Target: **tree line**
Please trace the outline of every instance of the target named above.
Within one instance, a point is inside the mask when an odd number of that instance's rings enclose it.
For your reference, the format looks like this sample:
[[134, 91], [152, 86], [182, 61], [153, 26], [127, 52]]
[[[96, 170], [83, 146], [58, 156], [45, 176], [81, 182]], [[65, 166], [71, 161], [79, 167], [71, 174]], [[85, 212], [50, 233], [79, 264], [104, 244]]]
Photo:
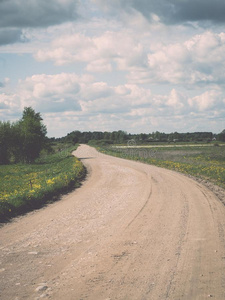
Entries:
[[127, 133], [124, 131], [118, 130], [120, 131], [106, 132], [108, 131], [103, 132], [99, 131], [93, 132], [86, 132], [74, 131], [59, 139], [55, 139], [61, 142], [69, 142], [74, 144], [78, 143], [103, 144], [108, 144], [129, 143], [131, 140], [138, 144], [146, 144], [156, 142], [166, 142], [170, 143], [183, 142], [202, 142], [221, 141], [225, 142], [225, 129], [219, 134], [214, 134], [211, 132], [206, 132], [180, 133], [176, 132], [170, 133], [165, 133], [157, 131], [147, 134], [146, 133], [134, 134]]
[[7, 164], [11, 162], [18, 163], [18, 162], [29, 163], [33, 162], [39, 155], [41, 151], [45, 146], [47, 141], [47, 136], [46, 138], [47, 131], [46, 127], [43, 123], [40, 113], [36, 113], [31, 107], [25, 107], [23, 112], [22, 117], [19, 121], [13, 123], [9, 122], [0, 122], [0, 164]]

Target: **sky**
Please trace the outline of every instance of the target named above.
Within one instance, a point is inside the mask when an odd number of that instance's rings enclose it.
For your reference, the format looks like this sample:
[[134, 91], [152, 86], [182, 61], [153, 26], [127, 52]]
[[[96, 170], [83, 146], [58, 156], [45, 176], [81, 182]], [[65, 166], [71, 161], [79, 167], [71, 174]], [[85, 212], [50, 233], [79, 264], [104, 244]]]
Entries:
[[40, 112], [48, 131], [48, 137], [62, 137], [74, 130], [85, 131], [106, 131], [123, 130], [129, 133], [150, 133], [154, 131], [167, 132], [184, 132], [207, 131], [218, 133], [225, 129], [225, 4], [224, 0], [73, 0], [0, 0], [0, 120], [13, 122], [21, 118], [24, 107], [31, 106], [36, 112]]

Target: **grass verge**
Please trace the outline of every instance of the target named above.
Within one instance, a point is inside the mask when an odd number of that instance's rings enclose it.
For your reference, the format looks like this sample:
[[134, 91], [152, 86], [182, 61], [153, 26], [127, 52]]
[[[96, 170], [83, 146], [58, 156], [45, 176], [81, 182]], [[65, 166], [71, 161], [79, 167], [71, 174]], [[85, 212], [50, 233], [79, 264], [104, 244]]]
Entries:
[[212, 146], [206, 145], [194, 146], [188, 145], [176, 147], [176, 146], [168, 148], [166, 145], [155, 148], [145, 148], [144, 146], [139, 148], [125, 147], [96, 147], [100, 152], [118, 157], [142, 162], [176, 171], [209, 181], [225, 189], [225, 146], [224, 144], [220, 146]]
[[67, 192], [80, 185], [81, 180], [85, 177], [86, 171], [82, 163], [70, 153], [76, 148], [70, 147], [60, 152], [44, 156], [33, 164], [21, 164], [0, 166], [0, 222], [4, 222], [15, 216], [43, 206], [47, 202], [55, 200], [61, 193]]

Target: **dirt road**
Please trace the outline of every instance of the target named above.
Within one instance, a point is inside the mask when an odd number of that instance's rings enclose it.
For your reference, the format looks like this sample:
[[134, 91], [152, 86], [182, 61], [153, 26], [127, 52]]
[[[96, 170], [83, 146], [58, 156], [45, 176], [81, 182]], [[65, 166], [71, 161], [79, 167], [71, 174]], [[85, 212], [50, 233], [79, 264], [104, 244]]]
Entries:
[[22, 217], [0, 228], [0, 299], [5, 300], [37, 299], [72, 300], [90, 299], [97, 300], [147, 300], [166, 299], [177, 300], [181, 299], [192, 300], [210, 298], [220, 300], [225, 299], [225, 208], [212, 192], [191, 179], [177, 173], [152, 166], [107, 156], [100, 154], [94, 149], [87, 146], [81, 146], [75, 153], [88, 168], [89, 175], [83, 186], [72, 193], [63, 197], [60, 201]]

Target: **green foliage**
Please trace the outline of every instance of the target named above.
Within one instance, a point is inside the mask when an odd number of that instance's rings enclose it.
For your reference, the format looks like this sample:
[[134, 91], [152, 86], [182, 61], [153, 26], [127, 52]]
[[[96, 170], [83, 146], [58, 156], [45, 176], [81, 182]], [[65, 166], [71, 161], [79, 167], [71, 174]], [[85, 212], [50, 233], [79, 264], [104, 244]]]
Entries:
[[90, 140], [88, 143], [89, 145], [94, 146], [98, 145], [101, 146], [107, 146], [112, 144], [114, 143], [110, 140], [96, 140], [98, 141], [94, 140]]
[[41, 150], [45, 147], [47, 140], [46, 136], [47, 132], [45, 125], [43, 125], [42, 120], [40, 113], [36, 113], [31, 107], [24, 108], [22, 119], [15, 123], [11, 124], [7, 122], [4, 123], [0, 122], [0, 164], [8, 164], [10, 161], [15, 162], [23, 161], [22, 162], [30, 163], [34, 161], [40, 154]]
[[71, 151], [75, 149], [75, 147], [71, 147], [56, 153], [44, 156], [36, 161], [36, 163], [28, 164], [23, 164], [5, 165], [0, 167], [0, 222], [18, 214], [40, 207], [45, 203], [52, 200], [56, 196], [63, 192], [65, 192], [77, 186], [85, 175], [85, 169], [81, 162], [78, 159], [71, 155]]
[[12, 143], [12, 131], [11, 124], [8, 122], [1, 122], [0, 120], [0, 164], [8, 164], [10, 160], [10, 150]]
[[42, 119], [40, 115], [40, 113], [35, 113], [35, 111], [30, 107], [26, 107], [23, 112], [23, 115], [21, 121], [19, 122], [19, 126], [21, 137], [21, 141], [23, 152], [23, 154], [25, 162], [30, 163], [34, 161], [39, 155], [45, 143], [45, 137], [47, 132], [46, 128], [42, 123]]
[[224, 142], [225, 142], [225, 128], [218, 136], [218, 140]]
[[121, 131], [105, 132], [101, 132], [95, 131], [97, 132], [86, 132], [74, 131], [68, 134], [67, 136], [60, 139], [62, 142], [81, 143], [90, 143], [94, 144], [94, 141], [101, 141], [103, 144], [106, 140], [109, 143], [126, 143], [128, 136], [126, 132], [119, 130]]
[[180, 133], [176, 132], [170, 133], [165, 133], [157, 131], [148, 134], [144, 133], [136, 134], [129, 134], [121, 130], [118, 131], [108, 132], [98, 132], [100, 131], [92, 132], [86, 132], [74, 131], [68, 134], [64, 137], [60, 139], [56, 139], [63, 142], [80, 143], [89, 143], [94, 144], [94, 140], [96, 145], [101, 141], [110, 141], [115, 144], [126, 144], [129, 140], [134, 140], [137, 145], [149, 144], [156, 143], [178, 143], [197, 142], [195, 143], [205, 142], [209, 143], [215, 140], [225, 141], [225, 132], [218, 135], [214, 134], [211, 132], [206, 132]]

